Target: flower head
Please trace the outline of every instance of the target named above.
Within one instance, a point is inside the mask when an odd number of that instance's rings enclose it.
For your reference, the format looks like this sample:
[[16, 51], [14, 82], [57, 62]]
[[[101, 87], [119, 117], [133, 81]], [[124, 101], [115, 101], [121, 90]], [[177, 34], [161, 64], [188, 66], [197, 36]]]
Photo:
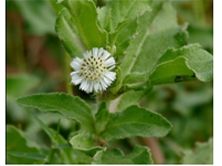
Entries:
[[83, 54], [84, 58], [82, 59], [78, 58], [78, 57], [73, 59], [71, 63], [71, 66], [75, 71], [71, 73], [72, 81], [73, 84], [76, 85], [80, 84], [80, 89], [83, 90], [88, 93], [105, 91], [111, 84], [116, 78], [116, 73], [112, 71], [115, 67], [115, 61], [113, 57], [112, 57], [110, 53], [102, 48], [93, 48], [91, 51], [87, 51]]

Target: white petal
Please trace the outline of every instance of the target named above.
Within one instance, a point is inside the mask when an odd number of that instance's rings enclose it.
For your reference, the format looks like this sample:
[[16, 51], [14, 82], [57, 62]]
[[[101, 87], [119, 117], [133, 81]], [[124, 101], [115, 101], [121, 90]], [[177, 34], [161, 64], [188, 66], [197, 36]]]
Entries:
[[103, 91], [103, 89], [101, 83], [99, 83], [98, 90], [99, 91]]
[[82, 59], [78, 57], [77, 57], [73, 59], [79, 63], [82, 63]]
[[108, 52], [104, 50], [102, 56], [101, 56], [103, 60], [106, 60], [111, 54]]
[[93, 54], [93, 56], [97, 56], [98, 52], [98, 48], [93, 48], [93, 52], [92, 50]]
[[104, 76], [112, 81], [114, 81], [116, 77], [116, 73], [114, 72], [107, 71], [104, 75]]
[[86, 81], [85, 79], [83, 86], [83, 90], [87, 93], [88, 93], [92, 92], [91, 88], [92, 89], [91, 83], [93, 82], [89, 81]]
[[102, 90], [105, 90], [107, 87], [108, 85], [104, 82], [106, 81], [100, 80], [100, 82], [102, 86]]
[[90, 85], [88, 81], [86, 81], [86, 88], [85, 90], [88, 94], [89, 92]]
[[90, 94], [93, 90], [93, 84], [95, 84], [91, 81], [89, 81], [89, 90], [88, 90]]
[[75, 77], [77, 75], [78, 76], [80, 75], [78, 75], [79, 71], [75, 71], [70, 73], [71, 77]]
[[75, 70], [80, 70], [81, 66], [81, 64], [77, 61], [73, 60], [71, 63], [71, 67]]
[[95, 92], [98, 92], [99, 88], [99, 86], [100, 86], [98, 82], [95, 82], [94, 84], [94, 88]]
[[86, 80], [82, 81], [82, 82], [80, 86], [80, 90], [81, 89], [85, 91], [88, 89], [88, 85]]
[[79, 70], [81, 66], [82, 62], [82, 59], [81, 59], [77, 57], [73, 59], [70, 65], [72, 65], [70, 66], [76, 70]]
[[111, 66], [107, 69], [109, 70], [113, 70], [115, 67], [115, 65]]
[[72, 81], [71, 82], [76, 85], [79, 85], [77, 84], [81, 83], [81, 82], [83, 79], [79, 76], [77, 72], [73, 72], [71, 73]]
[[98, 53], [99, 58], [101, 55], [102, 57], [102, 53], [104, 52], [104, 49], [103, 48], [99, 48]]
[[82, 83], [81, 83], [79, 88], [82, 90], [84, 89], [85, 81], [83, 79]]
[[78, 79], [72, 79], [72, 81], [71, 82], [75, 85], [77, 85], [81, 83], [82, 81], [82, 79], [80, 78]]
[[113, 57], [108, 58], [110, 59], [105, 60], [104, 64], [108, 67], [111, 66], [115, 65], [115, 61]]
[[106, 84], [107, 85], [109, 86], [110, 85], [112, 81], [109, 79], [107, 79], [104, 75], [102, 79], [103, 79], [103, 80]]

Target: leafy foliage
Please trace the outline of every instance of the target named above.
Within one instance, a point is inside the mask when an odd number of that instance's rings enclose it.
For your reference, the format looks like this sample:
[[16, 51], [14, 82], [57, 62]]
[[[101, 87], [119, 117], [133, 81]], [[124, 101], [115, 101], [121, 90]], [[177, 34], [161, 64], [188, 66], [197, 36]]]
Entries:
[[127, 0], [123, 1], [109, 1], [106, 6], [102, 7], [100, 10], [99, 21], [103, 28], [107, 30], [109, 32], [115, 32], [118, 27], [124, 22], [126, 21], [126, 18], [130, 20], [132, 20], [139, 16], [143, 15], [147, 10], [151, 10], [149, 4], [148, 2], [147, 4], [147, 0], [135, 1], [137, 0]]
[[110, 150], [106, 150], [98, 151], [96, 155], [94, 157], [94, 162], [92, 163], [100, 164], [104, 163], [111, 164], [151, 164], [152, 162], [152, 161], [151, 157], [150, 152], [147, 148], [143, 147], [135, 147], [133, 151], [129, 154], [128, 155], [124, 155], [120, 150], [116, 149]]
[[23, 133], [14, 127], [12, 126], [7, 126], [7, 142], [6, 140], [7, 146], [7, 155], [6, 159], [8, 164], [14, 164], [21, 163], [25, 164], [38, 163], [40, 164], [43, 163], [47, 156], [46, 155], [44, 152], [35, 147], [29, 147], [26, 139]]
[[28, 97], [24, 97], [19, 99], [18, 100], [19, 103], [29, 107], [37, 108], [41, 111], [49, 111], [58, 112], [65, 116], [66, 118], [70, 118], [75, 120], [79, 122], [82, 126], [83, 127], [89, 130], [93, 130], [92, 126], [93, 122], [93, 118], [91, 114], [89, 106], [81, 99], [78, 97], [71, 96], [63, 93], [52, 93], [50, 94], [41, 94], [33, 95]]
[[[202, 81], [210, 81], [212, 78], [212, 55], [205, 51], [206, 50], [201, 49], [199, 45], [188, 45], [183, 47], [176, 50], [168, 50], [162, 57], [159, 61], [158, 67], [157, 68], [150, 78], [154, 85], [155, 84], [164, 83], [168, 83], [180, 81], [183, 81], [190, 78], [192, 79], [194, 73], [197, 78]], [[183, 78], [179, 78], [176, 76], [179, 76]], [[179, 69], [177, 70], [174, 69]]]
[[106, 129], [102, 134], [104, 138], [109, 140], [114, 139], [118, 139], [130, 137], [135, 136], [151, 137], [155, 136], [156, 137], [160, 137], [164, 136], [168, 133], [171, 128], [171, 124], [164, 118], [156, 113], [153, 113], [144, 109], [140, 108], [136, 106], [132, 106], [119, 113], [114, 114], [111, 121], [107, 124], [107, 128]]
[[[138, 23], [137, 32], [126, 51], [126, 54], [121, 64], [121, 69], [124, 74], [123, 79], [129, 74], [138, 73], [143, 74], [147, 74], [151, 72], [154, 68], [158, 60], [166, 50], [170, 47], [174, 47], [178, 45], [175, 36], [179, 31], [179, 27], [176, 21], [176, 14], [172, 6], [168, 3], [163, 3], [163, 1], [153, 1], [152, 6], [152, 12], [147, 12], [142, 16], [138, 18]], [[167, 23], [165, 22], [167, 19]]]
[[96, 132], [99, 133], [100, 133], [106, 129], [107, 124], [111, 119], [110, 120], [111, 116], [111, 115], [108, 111], [106, 107], [106, 104], [104, 103], [102, 103], [99, 108], [95, 116], [96, 120], [96, 125], [95, 123], [96, 128]]
[[186, 164], [212, 164], [213, 162], [213, 142], [211, 138], [208, 142], [204, 143], [197, 143], [194, 151], [189, 150], [185, 151], [185, 153], [183, 159], [183, 163]]
[[[56, 29], [57, 33], [64, 45], [64, 46], [70, 54], [70, 55], [74, 56], [74, 55], [78, 56], [83, 50], [83, 45], [80, 40], [76, 33], [75, 32], [72, 24], [70, 25], [71, 20], [71, 16], [69, 12], [65, 9], [64, 8], [62, 12], [61, 10], [61, 13], [56, 22]], [[60, 30], [60, 27], [62, 27], [62, 30]], [[74, 45], [72, 44], [75, 43]]]
[[132, 91], [128, 91], [124, 93], [121, 95], [116, 109], [119, 111], [122, 111], [126, 109], [127, 107], [138, 104], [138, 102], [142, 97], [144, 93], [143, 91], [136, 91], [130, 90]]
[[96, 145], [92, 134], [90, 133], [84, 132], [84, 131], [82, 132], [77, 134], [71, 138], [69, 142], [70, 142], [70, 143], [74, 149], [87, 150], [89, 150], [96, 147]]
[[[49, 128], [43, 123], [39, 120], [37, 119], [42, 128], [46, 133], [49, 137], [52, 142], [53, 147], [52, 151], [53, 150], [55, 149], [59, 151], [58, 152], [59, 158], [57, 158], [58, 161], [56, 162], [61, 163], [87, 163], [91, 161], [91, 158], [87, 155], [83, 153], [82, 152], [77, 150], [73, 150], [65, 139], [55, 131], [54, 130]], [[47, 159], [50, 160], [47, 162], [51, 163], [53, 161], [49, 161], [52, 159], [54, 162], [55, 158], [54, 160], [55, 155], [52, 155], [51, 158]]]
[[[79, 0], [71, 1], [73, 0], [68, 0], [63, 2], [65, 7], [58, 17], [56, 25], [56, 31], [68, 50], [71, 56], [81, 56], [80, 52], [78, 51], [82, 49], [82, 47], [85, 49], [90, 49], [94, 47], [105, 47], [106, 45], [106, 33], [98, 27], [97, 22], [97, 16], [95, 4], [91, 1], [83, 1]], [[89, 29], [90, 26], [90, 31]]]
[[[170, 1], [166, 0], [106, 0], [102, 1], [90, 0], [50, 0], [51, 4], [57, 15], [56, 20], [48, 7], [41, 12], [40, 8], [45, 2], [35, 2], [39, 5], [35, 10], [30, 6], [30, 2], [16, 2], [19, 8], [28, 10], [20, 10], [38, 35], [51, 32], [51, 24], [55, 21], [55, 30], [67, 53], [72, 57], [82, 57], [84, 52], [96, 47], [101, 47], [107, 50], [114, 56], [117, 66], [115, 70], [117, 78], [110, 88], [104, 93], [86, 95], [75, 96], [64, 93], [43, 93], [20, 97], [27, 94], [39, 81], [22, 75], [20, 78], [7, 77], [7, 90], [9, 96], [19, 97], [17, 101], [20, 105], [34, 109], [27, 109], [30, 115], [34, 115], [38, 125], [43, 130], [50, 142], [46, 147], [32, 147], [28, 145], [29, 140], [21, 130], [11, 126], [7, 126], [7, 163], [34, 163], [49, 164], [53, 163], [78, 164], [149, 164], [153, 163], [151, 152], [147, 147], [141, 146], [138, 137], [164, 137], [174, 128], [170, 136], [174, 137], [181, 123], [172, 119], [172, 124], [162, 115], [158, 112], [161, 108], [161, 102], [152, 105], [152, 90], [162, 84], [194, 80], [205, 82], [212, 80], [212, 68], [213, 60], [212, 55], [197, 43], [189, 44], [188, 32], [185, 26], [179, 25], [176, 11]], [[199, 144], [194, 152], [186, 151], [182, 163], [212, 163], [212, 156], [207, 154], [212, 151], [212, 139], [206, 144]], [[43, 113], [58, 113], [62, 118], [71, 120], [75, 125], [69, 130], [67, 135], [60, 133], [60, 121], [54, 129], [46, 125], [40, 117], [35, 115]], [[176, 100], [165, 107], [164, 115], [169, 119], [177, 108], [177, 114], [188, 116], [189, 112], [183, 113], [194, 105], [196, 101], [185, 103], [183, 93], [179, 98], [166, 100]], [[118, 145], [123, 139], [129, 144], [127, 148], [123, 145]], [[200, 102], [211, 100], [211, 97], [196, 99]], [[32, 14], [36, 12], [40, 15], [38, 19]], [[174, 151], [179, 151], [177, 147], [173, 144]], [[161, 98], [166, 94], [160, 93]], [[47, 17], [40, 19], [47, 13]], [[169, 147], [173, 143], [168, 141]], [[48, 17], [54, 18], [48, 21]], [[41, 28], [35, 30], [35, 26]], [[80, 91], [74, 91], [78, 95]], [[67, 82], [67, 87], [71, 86]], [[158, 90], [153, 92], [157, 94]]]

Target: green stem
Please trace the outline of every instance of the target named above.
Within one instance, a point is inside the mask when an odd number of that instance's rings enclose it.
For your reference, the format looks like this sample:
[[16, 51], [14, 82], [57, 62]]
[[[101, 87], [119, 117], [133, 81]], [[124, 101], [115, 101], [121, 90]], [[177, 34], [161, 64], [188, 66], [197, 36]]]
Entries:
[[142, 138], [142, 140], [143, 144], [144, 144], [150, 148], [152, 153], [155, 164], [163, 164], [165, 162], [165, 158], [164, 154], [161, 149], [159, 142], [160, 141], [156, 138]]
[[64, 63], [65, 77], [66, 90], [68, 94], [72, 95], [73, 94], [73, 90], [70, 78], [71, 78], [70, 76], [71, 70], [70, 65], [71, 59], [69, 55], [67, 54], [69, 53], [65, 53], [64, 59]]

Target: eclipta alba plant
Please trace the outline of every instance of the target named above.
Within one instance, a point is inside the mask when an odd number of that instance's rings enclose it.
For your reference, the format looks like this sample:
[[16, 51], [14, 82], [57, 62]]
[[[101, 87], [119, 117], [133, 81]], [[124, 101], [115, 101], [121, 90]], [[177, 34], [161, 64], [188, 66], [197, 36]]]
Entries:
[[[67, 83], [67, 93], [58, 92], [37, 94], [24, 97], [17, 100], [21, 105], [34, 108], [34, 115], [37, 115], [36, 108], [43, 112], [58, 112], [62, 118], [75, 122], [70, 124], [69, 133], [65, 138], [61, 133], [50, 128], [46, 120], [41, 121], [42, 115], [41, 113], [38, 122], [51, 140], [53, 148], [49, 147], [47, 155], [45, 149], [35, 158], [44, 157], [41, 163], [90, 164], [151, 164], [155, 158], [148, 146], [144, 146], [142, 142], [150, 137], [165, 137], [173, 127], [185, 122], [178, 120], [170, 122], [166, 119], [171, 116], [165, 112], [167, 117], [163, 117], [159, 112], [173, 110], [172, 115], [175, 111], [174, 102], [183, 104], [182, 99], [175, 98], [170, 104], [166, 103], [167, 108], [158, 108], [158, 103], [161, 102], [158, 94], [162, 94], [162, 86], [184, 81], [199, 80], [203, 82], [212, 81], [213, 74], [212, 70], [213, 62], [212, 54], [207, 51], [198, 43], [189, 44], [187, 27], [178, 24], [178, 14], [169, 0], [50, 0], [57, 14], [55, 30], [64, 47], [66, 54], [72, 58], [70, 62], [63, 56], [66, 71], [64, 75], [66, 80], [71, 77], [71, 84]], [[20, 133], [9, 127], [9, 137], [13, 142], [15, 137], [19, 138]], [[87, 93], [78, 97], [78, 91], [72, 91], [72, 85]], [[25, 156], [22, 148], [20, 155], [16, 148], [12, 156]], [[175, 129], [174, 133], [167, 138], [175, 139]], [[205, 146], [211, 149], [211, 140]], [[31, 160], [34, 152], [31, 148], [32, 155], [26, 159]], [[185, 161], [194, 155], [189, 154]], [[73, 71], [70, 73], [70, 64]], [[21, 140], [26, 138], [21, 136]]]

